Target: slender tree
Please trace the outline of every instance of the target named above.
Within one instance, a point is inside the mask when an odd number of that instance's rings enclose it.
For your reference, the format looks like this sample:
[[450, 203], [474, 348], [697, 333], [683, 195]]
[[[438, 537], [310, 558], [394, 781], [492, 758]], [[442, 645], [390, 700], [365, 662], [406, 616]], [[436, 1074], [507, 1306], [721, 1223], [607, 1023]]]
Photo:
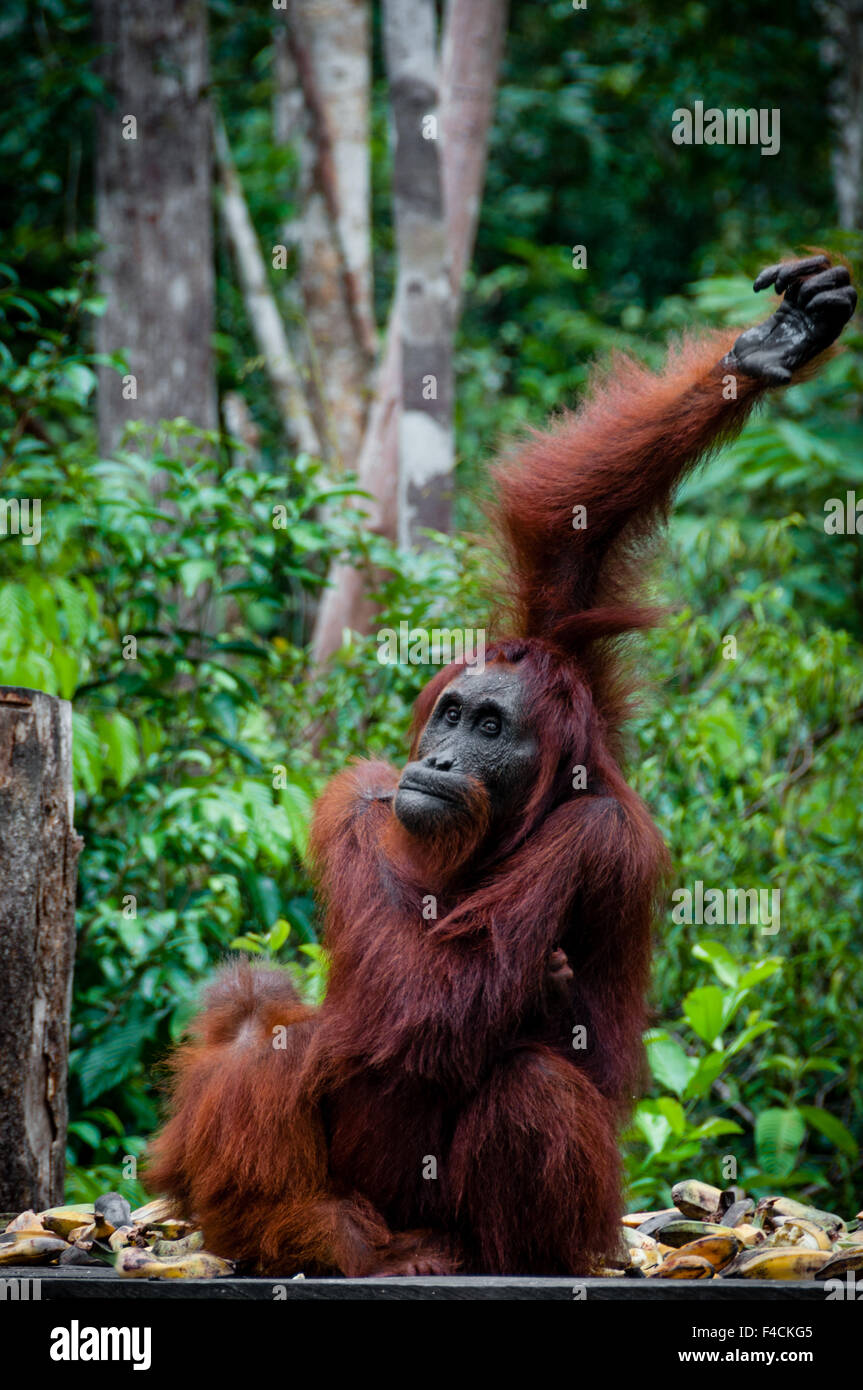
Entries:
[[216, 428], [217, 412], [211, 345], [214, 288], [212, 254], [211, 119], [208, 89], [207, 17], [205, 0], [95, 0], [96, 29], [110, 101], [100, 112], [97, 139], [97, 228], [102, 244], [98, 273], [107, 308], [97, 325], [97, 347], [101, 353], [125, 352], [130, 372], [123, 378], [109, 368], [100, 369], [98, 406], [100, 445], [104, 453], [115, 449], [127, 422], [184, 416], [202, 428]]
[[276, 108], [275, 131], [278, 141], [295, 143], [300, 153], [299, 215], [284, 231], [297, 248], [302, 316], [307, 334], [308, 390], [324, 451], [355, 469], [368, 406], [369, 378], [375, 346], [372, 292], [370, 205], [370, 17], [368, 0], [292, 0], [275, 35]]
[[[482, 194], [489, 131], [506, 28], [507, 0], [448, 0], [445, 16], [442, 55], [440, 127], [443, 131], [442, 164], [449, 265], [455, 310], [457, 315], [464, 273], [471, 258]], [[395, 540], [398, 533], [398, 484], [401, 371], [401, 330], [395, 308], [390, 314], [358, 465], [360, 486], [372, 499], [365, 503], [369, 529]], [[334, 565], [319, 606], [312, 645], [313, 664], [318, 667], [340, 646], [344, 630], [369, 631], [374, 609], [369, 597], [370, 577], [347, 564]]]
[[447, 0], [441, 56], [441, 110], [443, 129], [443, 186], [451, 276], [456, 313], [460, 307], [464, 278], [473, 252], [485, 179], [489, 132], [493, 118], [497, 78], [505, 40], [508, 0]]
[[267, 268], [234, 164], [223, 123], [217, 119], [215, 144], [220, 187], [220, 207], [228, 242], [234, 257], [250, 326], [261, 354], [286, 433], [298, 449], [315, 454], [320, 453], [320, 437], [309, 408], [299, 368], [268, 278]]
[[452, 426], [453, 392], [453, 301], [444, 210], [435, 8], [433, 0], [384, 0], [384, 40], [394, 132], [393, 190], [398, 262], [396, 308], [401, 350], [400, 379], [398, 541], [405, 546], [423, 544], [423, 528], [448, 531], [451, 524], [454, 449]]
[[833, 175], [840, 225], [849, 230], [860, 230], [863, 217], [863, 0], [817, 0], [826, 33], [823, 49], [824, 58], [832, 71], [830, 87], [830, 107], [835, 133], [832, 158]]

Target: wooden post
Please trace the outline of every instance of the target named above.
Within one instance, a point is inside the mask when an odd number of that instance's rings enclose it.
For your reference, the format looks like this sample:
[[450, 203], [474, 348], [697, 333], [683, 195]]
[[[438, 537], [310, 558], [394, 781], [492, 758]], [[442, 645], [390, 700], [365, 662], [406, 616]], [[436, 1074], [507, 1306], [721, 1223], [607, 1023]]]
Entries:
[[75, 944], [76, 863], [82, 842], [73, 830], [71, 704], [36, 691], [0, 685], [0, 1120], [0, 1211], [40, 1210], [63, 1201], [67, 1108], [66, 1087], [71, 991]]

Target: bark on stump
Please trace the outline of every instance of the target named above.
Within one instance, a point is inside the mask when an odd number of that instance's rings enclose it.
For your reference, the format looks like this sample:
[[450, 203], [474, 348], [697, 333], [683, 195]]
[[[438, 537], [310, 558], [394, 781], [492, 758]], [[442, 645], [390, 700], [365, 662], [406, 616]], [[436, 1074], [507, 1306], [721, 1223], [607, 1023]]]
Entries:
[[83, 841], [74, 833], [71, 758], [71, 705], [41, 692], [13, 687], [0, 687], [0, 957], [3, 985], [0, 1001], [0, 1210], [40, 1209], [62, 1202], [67, 1118], [66, 1090], [70, 1005], [75, 943], [75, 899], [77, 858]]

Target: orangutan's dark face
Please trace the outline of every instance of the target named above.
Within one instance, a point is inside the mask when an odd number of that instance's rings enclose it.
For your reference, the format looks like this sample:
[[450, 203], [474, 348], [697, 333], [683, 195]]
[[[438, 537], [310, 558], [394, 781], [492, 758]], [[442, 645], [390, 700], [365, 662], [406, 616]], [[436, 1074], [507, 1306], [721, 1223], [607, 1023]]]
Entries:
[[489, 828], [515, 816], [523, 805], [538, 768], [538, 743], [526, 706], [522, 677], [514, 666], [494, 662], [481, 673], [461, 673], [442, 692], [420, 736], [416, 760], [407, 764], [399, 782], [394, 805], [396, 817], [411, 834], [439, 836], [449, 823], [483, 815]]

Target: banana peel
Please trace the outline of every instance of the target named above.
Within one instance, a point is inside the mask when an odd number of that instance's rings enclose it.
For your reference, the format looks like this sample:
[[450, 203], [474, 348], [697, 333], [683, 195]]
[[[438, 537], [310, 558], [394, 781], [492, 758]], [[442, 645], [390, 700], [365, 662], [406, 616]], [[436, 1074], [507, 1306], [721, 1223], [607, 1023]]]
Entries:
[[167, 1220], [175, 1217], [175, 1208], [169, 1199], [163, 1198], [157, 1198], [133, 1211], [131, 1216], [132, 1224], [145, 1227], [157, 1222]]
[[863, 1271], [863, 1246], [859, 1245], [855, 1247], [837, 1251], [832, 1253], [830, 1258], [815, 1275], [816, 1280], [841, 1277], [850, 1271], [856, 1273]]
[[28, 1232], [34, 1234], [45, 1234], [45, 1228], [42, 1224], [41, 1218], [32, 1209], [28, 1209], [8, 1222], [5, 1228], [5, 1233]]
[[660, 1218], [673, 1219], [681, 1214], [675, 1206], [670, 1208], [637, 1212], [625, 1214], [622, 1219], [622, 1226], [635, 1229], [642, 1226], [646, 1222]]
[[676, 1253], [681, 1256], [693, 1256], [707, 1260], [715, 1272], [722, 1270], [737, 1256], [741, 1249], [741, 1243], [732, 1231], [721, 1235], [706, 1235], [680, 1248]]
[[59, 1237], [43, 1232], [42, 1236], [23, 1233], [21, 1238], [7, 1244], [0, 1245], [0, 1265], [41, 1264], [53, 1263], [68, 1248], [67, 1243]]
[[750, 1247], [763, 1244], [766, 1239], [765, 1232], [759, 1227], [744, 1223], [733, 1228], [733, 1233], [738, 1237], [743, 1247]]
[[691, 1219], [678, 1219], [667, 1223], [656, 1232], [656, 1238], [664, 1244], [676, 1248], [680, 1248], [699, 1238], [709, 1236], [728, 1236], [728, 1229], [720, 1224]]
[[745, 1251], [722, 1271], [722, 1277], [749, 1279], [788, 1281], [802, 1281], [815, 1279], [821, 1269], [833, 1259], [830, 1251], [802, 1249], [797, 1246], [780, 1246], [769, 1248], [760, 1247]]
[[179, 1257], [195, 1253], [203, 1250], [204, 1240], [203, 1231], [198, 1230], [178, 1240], [158, 1240], [153, 1244], [152, 1249], [153, 1254], [161, 1258], [166, 1257]]
[[676, 1207], [686, 1217], [703, 1221], [709, 1219], [718, 1211], [722, 1194], [721, 1190], [709, 1184], [696, 1180], [690, 1179], [676, 1183], [672, 1189], [672, 1197]]
[[769, 1197], [760, 1200], [756, 1208], [756, 1215], [761, 1214], [768, 1225], [774, 1229], [789, 1221], [805, 1220], [820, 1226], [833, 1240], [846, 1229], [844, 1220], [836, 1214], [822, 1210], [786, 1197]]
[[232, 1274], [234, 1270], [234, 1263], [201, 1250], [175, 1259], [155, 1257], [150, 1250], [133, 1247], [126, 1247], [118, 1252], [115, 1261], [115, 1268], [120, 1276], [126, 1278], [147, 1278], [204, 1279], [222, 1277]]
[[785, 1222], [770, 1233], [765, 1239], [764, 1243], [766, 1247], [791, 1246], [815, 1250], [832, 1250], [832, 1242], [824, 1229], [813, 1222], [799, 1218]]
[[89, 1225], [95, 1222], [96, 1217], [93, 1206], [82, 1205], [59, 1206], [47, 1209], [38, 1215], [44, 1229], [62, 1237], [68, 1239], [72, 1231], [83, 1225]]

